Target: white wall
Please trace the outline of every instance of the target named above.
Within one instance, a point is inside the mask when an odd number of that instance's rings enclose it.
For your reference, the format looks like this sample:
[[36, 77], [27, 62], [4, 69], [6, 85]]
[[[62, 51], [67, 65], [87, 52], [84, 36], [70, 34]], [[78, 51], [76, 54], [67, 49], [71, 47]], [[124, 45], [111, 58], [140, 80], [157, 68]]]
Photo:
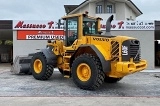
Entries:
[[35, 49], [41, 49], [46, 48], [47, 40], [17, 40], [17, 31], [13, 31], [13, 58], [14, 60], [16, 56], [19, 55], [28, 55], [30, 53], [34, 53], [38, 51], [38, 50]]
[[125, 5], [125, 11], [126, 15], [125, 13], [125, 19], [132, 17], [133, 21], [134, 20], [136, 19], [136, 15], [131, 8], [128, 7], [128, 5]]
[[93, 2], [92, 2], [90, 3], [89, 4], [89, 8], [88, 12], [89, 10], [89, 15], [91, 16], [95, 16], [96, 6], [97, 5]]
[[154, 59], [154, 53], [155, 55], [154, 50], [154, 31], [112, 31], [112, 35], [125, 35], [133, 37], [138, 39], [141, 43], [141, 57], [142, 59], [146, 59], [148, 63], [148, 65], [147, 69], [153, 69], [155, 68]]
[[125, 20], [125, 3], [118, 2], [117, 1], [115, 5], [116, 7], [116, 20]]

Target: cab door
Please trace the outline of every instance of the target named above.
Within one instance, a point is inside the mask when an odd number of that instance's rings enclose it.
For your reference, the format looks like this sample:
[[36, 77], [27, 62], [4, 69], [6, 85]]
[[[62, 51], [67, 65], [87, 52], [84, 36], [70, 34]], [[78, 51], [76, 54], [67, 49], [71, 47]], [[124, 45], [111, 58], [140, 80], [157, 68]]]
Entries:
[[65, 32], [66, 38], [65, 36], [66, 41], [65, 39], [66, 43], [65, 41], [65, 46], [71, 46], [74, 42], [77, 38], [78, 40], [78, 17], [73, 17], [71, 18], [67, 18], [65, 22]]

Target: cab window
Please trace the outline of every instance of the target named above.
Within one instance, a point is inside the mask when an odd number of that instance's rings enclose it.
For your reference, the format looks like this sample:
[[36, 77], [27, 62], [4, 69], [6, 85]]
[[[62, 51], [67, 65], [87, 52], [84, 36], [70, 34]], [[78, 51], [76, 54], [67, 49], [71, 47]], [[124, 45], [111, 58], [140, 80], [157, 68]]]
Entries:
[[87, 17], [84, 17], [83, 20], [83, 35], [90, 34], [97, 34], [97, 29], [98, 29], [97, 25], [97, 21], [95, 19], [91, 19]]
[[78, 17], [73, 17], [75, 18], [68, 18], [66, 21], [66, 46], [71, 46], [78, 37]]

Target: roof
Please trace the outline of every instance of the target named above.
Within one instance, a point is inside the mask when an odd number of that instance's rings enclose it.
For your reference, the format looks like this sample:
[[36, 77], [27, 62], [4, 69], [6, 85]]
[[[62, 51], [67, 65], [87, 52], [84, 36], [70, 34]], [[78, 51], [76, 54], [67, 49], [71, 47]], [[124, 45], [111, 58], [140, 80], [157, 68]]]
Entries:
[[72, 11], [80, 5], [64, 5], [65, 11], [67, 14]]
[[[85, 1], [78, 5], [64, 5], [65, 9], [66, 11], [67, 9], [66, 13], [68, 14], [71, 14], [75, 12], [77, 10], [88, 4], [89, 2], [94, 1], [94, 0], [85, 0]], [[133, 10], [137, 15], [138, 16], [142, 14], [143, 14], [141, 10], [130, 0], [114, 0], [116, 1], [125, 2], [129, 7], [133, 9]], [[95, 0], [96, 1], [98, 0]]]
[[[78, 9], [84, 4], [88, 1], [90, 0], [85, 0], [85, 1], [78, 5], [64, 5], [65, 11], [67, 10], [66, 14], [67, 13], [68, 14], [75, 10], [76, 9]], [[70, 9], [71, 7], [72, 9], [73, 10]], [[69, 10], [69, 11], [68, 12], [68, 10]], [[70, 12], [70, 10], [71, 10], [71, 11]]]
[[[129, 6], [133, 9], [134, 8], [138, 9], [136, 10], [141, 14], [139, 15], [143, 14], [141, 10], [130, 0], [126, 0], [130, 3], [129, 4], [131, 3], [131, 6]], [[133, 6], [133, 7], [132, 8], [132, 6]]]

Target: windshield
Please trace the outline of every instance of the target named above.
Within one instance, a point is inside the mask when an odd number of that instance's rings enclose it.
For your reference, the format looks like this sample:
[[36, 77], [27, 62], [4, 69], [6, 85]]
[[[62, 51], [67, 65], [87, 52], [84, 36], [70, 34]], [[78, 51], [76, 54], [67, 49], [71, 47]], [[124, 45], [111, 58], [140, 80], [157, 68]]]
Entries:
[[95, 19], [87, 18], [89, 17], [84, 17], [83, 20], [83, 32], [84, 36], [86, 34], [97, 34], [98, 30], [96, 29], [98, 29], [97, 24], [97, 20]]

